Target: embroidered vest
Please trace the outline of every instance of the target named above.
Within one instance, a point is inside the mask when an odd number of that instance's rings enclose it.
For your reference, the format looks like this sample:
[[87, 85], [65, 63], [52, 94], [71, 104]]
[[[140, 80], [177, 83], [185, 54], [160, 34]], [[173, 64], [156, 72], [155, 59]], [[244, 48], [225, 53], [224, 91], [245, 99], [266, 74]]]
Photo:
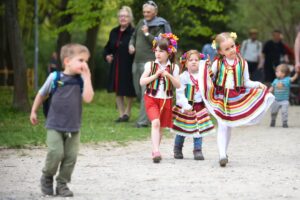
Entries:
[[[244, 75], [243, 77], [245, 65], [245, 61], [243, 58], [239, 57], [239, 62], [232, 68], [234, 80], [234, 84], [235, 88], [239, 88], [244, 86]], [[218, 71], [216, 77], [216, 85], [221, 87], [224, 88], [226, 82], [228, 69], [226, 67], [222, 59], [221, 58], [217, 60], [217, 65]]]
[[[168, 78], [158, 77], [158, 78], [151, 82], [152, 83], [147, 84], [146, 91], [147, 94], [151, 94], [152, 96], [156, 96], [159, 86], [160, 79], [163, 78], [164, 90], [166, 93], [167, 97], [172, 97], [173, 95], [173, 86], [171, 82]], [[155, 74], [158, 69], [159, 69], [158, 64], [151, 62], [151, 69], [150, 76]], [[175, 67], [175, 64], [171, 64], [173, 65], [167, 67], [166, 69], [170, 74], [174, 74], [173, 73]]]
[[187, 99], [190, 105], [193, 105], [194, 101], [195, 87], [195, 86], [190, 84], [186, 84], [185, 92], [185, 96]]

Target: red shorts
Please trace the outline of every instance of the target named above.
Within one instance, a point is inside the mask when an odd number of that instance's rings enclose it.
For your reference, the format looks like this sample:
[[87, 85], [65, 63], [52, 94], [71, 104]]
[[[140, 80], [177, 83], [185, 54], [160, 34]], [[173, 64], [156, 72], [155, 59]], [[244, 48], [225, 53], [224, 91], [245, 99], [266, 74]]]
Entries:
[[[165, 99], [160, 99], [151, 97], [146, 94], [144, 96], [145, 106], [146, 112], [148, 117], [151, 122], [155, 119], [159, 119], [160, 121], [160, 127], [172, 127], [172, 101], [171, 97], [170, 99], [163, 100]], [[163, 105], [164, 104], [164, 106], [161, 112], [160, 111], [160, 110]], [[164, 100], [165, 101], [165, 105], [164, 102]]]

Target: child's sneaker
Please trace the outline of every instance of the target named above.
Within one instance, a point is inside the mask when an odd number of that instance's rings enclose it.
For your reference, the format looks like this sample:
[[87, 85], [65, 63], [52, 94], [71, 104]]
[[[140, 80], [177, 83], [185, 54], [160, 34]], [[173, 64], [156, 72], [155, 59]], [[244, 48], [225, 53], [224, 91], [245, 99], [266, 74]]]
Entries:
[[228, 158], [227, 157], [225, 158], [220, 158], [219, 163], [221, 167], [226, 167], [226, 165], [228, 162]]
[[271, 127], [275, 127], [275, 120], [272, 120], [270, 126]]
[[285, 128], [288, 128], [288, 126], [287, 122], [283, 122], [283, 126], [281, 127]]
[[202, 150], [201, 149], [197, 149], [193, 151], [194, 156], [194, 160], [204, 160], [204, 155], [203, 157]]
[[58, 195], [64, 197], [73, 197], [73, 193], [68, 187], [66, 184], [61, 184], [63, 185], [57, 185], [56, 190], [56, 195]]
[[183, 159], [182, 146], [181, 147], [177, 146], [174, 146], [174, 158], [177, 159]]
[[158, 151], [156, 152], [152, 152], [152, 158], [154, 163], [159, 163], [160, 162], [162, 158], [160, 152]]
[[40, 180], [41, 186], [41, 190], [44, 195], [52, 195], [54, 194], [53, 185], [53, 178], [52, 176], [48, 177], [44, 175], [43, 174]]

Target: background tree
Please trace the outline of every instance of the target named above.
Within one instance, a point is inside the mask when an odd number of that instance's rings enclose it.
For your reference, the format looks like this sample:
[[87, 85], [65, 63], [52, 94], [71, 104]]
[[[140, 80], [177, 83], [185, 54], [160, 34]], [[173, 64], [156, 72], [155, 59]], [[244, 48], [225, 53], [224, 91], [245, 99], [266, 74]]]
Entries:
[[16, 0], [5, 0], [4, 4], [5, 6], [5, 33], [6, 31], [5, 37], [7, 38], [8, 52], [12, 61], [12, 65], [14, 70], [14, 74], [13, 107], [20, 110], [25, 111], [29, 111], [29, 104], [27, 90], [27, 84], [26, 69], [27, 69], [24, 55], [23, 50], [22, 40], [20, 28], [18, 22], [17, 8], [17, 4]]
[[[172, 28], [172, 32], [179, 36], [180, 39], [179, 44], [179, 49], [185, 50], [194, 48], [200, 50], [204, 44], [210, 40], [210, 36], [214, 34], [222, 31], [227, 30], [227, 23], [229, 19], [226, 13], [232, 7], [233, 1], [227, 0], [209, 0], [211, 1], [203, 0], [192, 0], [188, 1], [184, 0], [176, 0], [172, 1], [166, 0], [158, 0], [154, 2], [156, 2], [158, 6], [158, 15], [168, 20]], [[142, 5], [146, 2], [142, 0], [135, 0], [132, 5], [136, 21], [142, 18]]]
[[257, 28], [259, 32], [260, 39], [264, 41], [271, 38], [271, 33], [274, 29], [278, 29], [282, 31], [284, 37], [284, 41], [290, 45], [288, 46], [293, 46], [295, 39], [295, 35], [296, 33], [295, 28], [300, 22], [300, 1], [298, 0], [237, 0], [235, 3], [236, 9], [230, 13], [230, 22], [229, 24], [232, 29], [236, 30], [236, 32], [241, 33], [240, 35], [245, 38], [250, 28]]

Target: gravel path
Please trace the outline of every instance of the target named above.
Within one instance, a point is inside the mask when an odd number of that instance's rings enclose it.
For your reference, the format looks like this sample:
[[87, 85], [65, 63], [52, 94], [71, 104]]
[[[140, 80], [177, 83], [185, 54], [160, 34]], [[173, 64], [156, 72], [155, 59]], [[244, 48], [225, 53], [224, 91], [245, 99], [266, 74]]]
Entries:
[[[248, 200], [276, 200], [287, 199], [300, 200], [300, 119], [300, 107], [291, 106], [289, 116], [289, 128], [285, 129], [280, 126], [273, 128], [269, 127], [270, 114], [266, 115], [261, 124], [254, 126], [237, 128], [233, 129], [232, 139], [229, 148], [229, 163], [226, 168], [220, 168], [218, 164], [218, 155], [215, 135], [206, 137], [204, 143], [203, 150], [206, 161], [194, 161], [192, 153], [192, 140], [188, 138], [185, 144], [183, 160], [175, 160], [172, 153], [173, 139], [164, 139], [161, 148], [163, 159], [160, 164], [153, 164], [151, 160], [151, 141], [133, 142], [124, 147], [116, 144], [82, 145], [71, 183], [69, 185], [75, 195], [74, 200], [93, 199], [131, 200], [135, 199], [152, 200], [156, 199], [189, 200], [197, 199], [214, 200], [231, 200], [235, 199]], [[40, 194], [39, 181], [46, 153], [46, 148], [34, 148], [36, 149], [0, 150], [0, 199], [53, 199], [57, 200], [65, 198], [53, 197], [45, 197]]]

